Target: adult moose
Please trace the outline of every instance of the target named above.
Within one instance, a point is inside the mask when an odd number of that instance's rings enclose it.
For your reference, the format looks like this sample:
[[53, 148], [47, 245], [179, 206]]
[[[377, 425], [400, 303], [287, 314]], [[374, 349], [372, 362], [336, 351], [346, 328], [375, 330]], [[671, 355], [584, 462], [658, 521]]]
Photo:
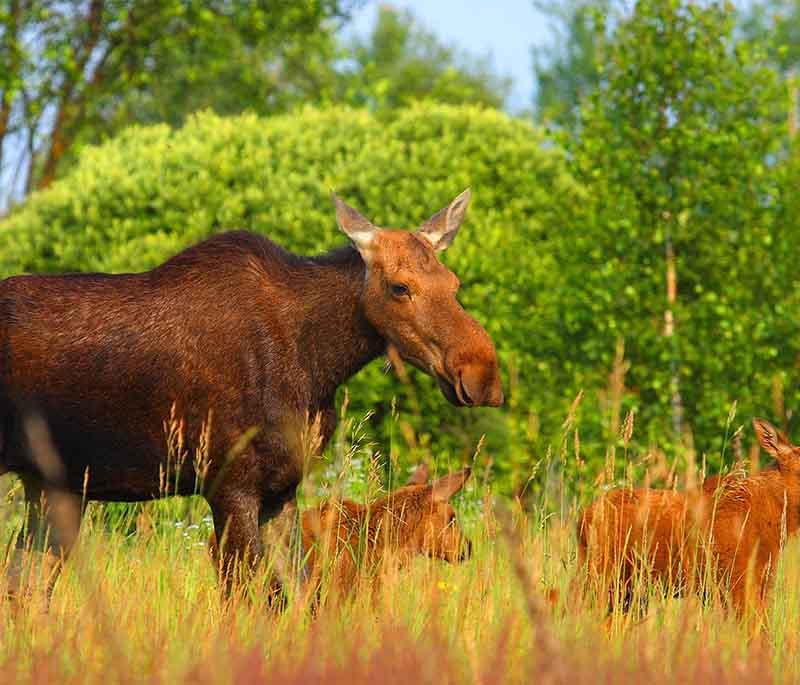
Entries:
[[[181, 422], [185, 453], [192, 455], [211, 424], [203, 492], [211, 507], [217, 536], [222, 540], [227, 581], [237, 560], [257, 561], [262, 553], [259, 528], [293, 498], [304, 471], [303, 432], [310, 421], [317, 426], [321, 446], [329, 440], [336, 422], [334, 400], [337, 387], [392, 345], [402, 358], [435, 378], [446, 398], [456, 406], [501, 405], [503, 398], [495, 349], [485, 330], [463, 310], [456, 298], [459, 281], [436, 257], [454, 241], [471, 197], [468, 189], [414, 232], [378, 228], [334, 195], [337, 223], [353, 244], [320, 257], [296, 257], [263, 237], [245, 232], [222, 233], [184, 251], [151, 271], [138, 274], [25, 275], [0, 281], [0, 472], [13, 471], [21, 476], [29, 508], [28, 525], [16, 544], [25, 546], [48, 526], [48, 494], [105, 501], [142, 501], [162, 496], [164, 482], [178, 483], [170, 494], [193, 494], [199, 476], [193, 458], [169, 462], [164, 423], [173, 414]], [[58, 478], [48, 477], [32, 453], [24, 423], [29, 408], [45, 419], [63, 467]], [[68, 546], [52, 529], [48, 549], [63, 559]]]

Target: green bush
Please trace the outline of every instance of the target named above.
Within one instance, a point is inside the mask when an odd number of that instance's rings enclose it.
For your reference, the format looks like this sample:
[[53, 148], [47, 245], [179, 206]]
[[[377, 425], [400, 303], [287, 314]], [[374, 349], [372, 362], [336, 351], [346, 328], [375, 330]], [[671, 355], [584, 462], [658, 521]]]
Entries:
[[[487, 109], [422, 105], [379, 119], [361, 111], [308, 109], [279, 118], [197, 116], [177, 132], [163, 126], [130, 129], [106, 145], [87, 150], [74, 170], [47, 191], [35, 195], [0, 227], [0, 275], [23, 272], [144, 270], [155, 265], [182, 248], [218, 231], [239, 227], [256, 231], [299, 253], [317, 253], [345, 242], [337, 229], [329, 196], [331, 188], [381, 226], [415, 227], [469, 185], [475, 196], [459, 238], [443, 259], [463, 280], [463, 303], [486, 327], [498, 345], [506, 379], [510, 368], [515, 379], [506, 410], [456, 410], [448, 405], [429, 378], [415, 373], [409, 386], [402, 386], [376, 362], [349, 384], [350, 408], [356, 416], [374, 410], [372, 421], [383, 453], [400, 444], [408, 460], [431, 450], [440, 463], [468, 458], [483, 432], [487, 434], [484, 452], [493, 458], [498, 474], [524, 478], [534, 455], [528, 413], [543, 408], [560, 422], [575, 392], [559, 382], [559, 351], [563, 343], [553, 337], [558, 272], [549, 245], [568, 220], [569, 208], [581, 201], [581, 192], [566, 171], [564, 158], [531, 125]], [[410, 421], [414, 437], [394, 420], [390, 404], [395, 396], [402, 421]]]

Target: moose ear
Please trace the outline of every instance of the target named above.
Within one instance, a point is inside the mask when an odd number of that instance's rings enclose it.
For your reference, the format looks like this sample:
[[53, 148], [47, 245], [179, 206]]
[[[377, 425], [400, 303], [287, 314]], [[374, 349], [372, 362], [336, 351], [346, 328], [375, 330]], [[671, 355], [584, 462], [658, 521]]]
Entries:
[[468, 187], [446, 207], [438, 212], [421, 227], [419, 233], [429, 241], [436, 252], [440, 252], [451, 245], [465, 217], [471, 196], [471, 191]]
[[372, 255], [372, 248], [375, 235], [378, 229], [367, 219], [356, 210], [345, 203], [333, 192], [332, 196], [335, 206], [337, 223], [341, 231], [347, 235], [361, 255], [365, 262], [369, 263]]
[[420, 463], [408, 479], [406, 485], [423, 485], [428, 482], [429, 474], [429, 469], [425, 463]]
[[432, 497], [434, 501], [443, 502], [448, 500], [454, 495], [461, 490], [469, 477], [471, 472], [470, 468], [467, 467], [459, 471], [452, 473], [437, 480], [431, 485]]
[[753, 425], [759, 442], [764, 449], [774, 457], [778, 458], [784, 449], [793, 447], [786, 437], [770, 423], [762, 419], [754, 418]]

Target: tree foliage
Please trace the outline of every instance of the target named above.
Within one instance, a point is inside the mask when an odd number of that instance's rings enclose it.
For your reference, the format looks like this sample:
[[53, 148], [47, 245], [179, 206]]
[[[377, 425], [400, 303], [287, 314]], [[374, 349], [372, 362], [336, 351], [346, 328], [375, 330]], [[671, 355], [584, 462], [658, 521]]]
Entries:
[[800, 71], [800, 2], [796, 0], [768, 0], [753, 3], [740, 21], [743, 34], [751, 41], [759, 43], [767, 49], [769, 59], [784, 74]]
[[[775, 210], [787, 199], [778, 180], [782, 172], [776, 156], [782, 148], [784, 95], [776, 78], [749, 45], [734, 41], [735, 13], [724, 3], [691, 3], [674, 0], [638, 0], [630, 17], [618, 24], [602, 67], [606, 85], [594, 93], [582, 108], [579, 139], [574, 144], [575, 174], [586, 184], [589, 198], [584, 221], [564, 255], [565, 272], [563, 338], [576, 341], [569, 363], [587, 370], [606, 368], [616, 339], [623, 339], [631, 368], [627, 380], [630, 402], [654, 436], [669, 436], [677, 382], [687, 426], [701, 440], [700, 449], [718, 455], [729, 411], [735, 400], [744, 416], [774, 411], [773, 397], [778, 393], [781, 406], [798, 402], [796, 313], [789, 304], [799, 279], [786, 268], [798, 248], [797, 218], [781, 223]], [[667, 250], [674, 250], [677, 278], [676, 304], [667, 304]], [[675, 315], [674, 336], [665, 335], [665, 310]]]
[[384, 110], [421, 99], [501, 105], [508, 91], [509, 81], [496, 77], [487, 61], [470, 57], [442, 44], [433, 34], [417, 26], [411, 15], [382, 7], [373, 33], [366, 38], [344, 43], [337, 32], [356, 0], [303, 0], [299, 2], [269, 2], [265, 0], [190, 2], [183, 0], [85, 0], [78, 2], [0, 0], [0, 180], [7, 191], [0, 198], [0, 206], [52, 181], [56, 174], [72, 163], [84, 145], [97, 143], [133, 124], [164, 123], [179, 127], [191, 113], [204, 109], [227, 115], [250, 111], [260, 114], [280, 113], [304, 103], [344, 103]]
[[346, 49], [347, 61], [340, 74], [337, 99], [355, 106], [365, 105], [373, 109], [389, 109], [405, 106], [416, 100], [428, 99], [447, 104], [481, 104], [498, 108], [502, 106], [510, 90], [510, 80], [497, 76], [488, 60], [471, 56], [443, 43], [432, 33], [419, 26], [411, 13], [398, 11], [389, 6], [380, 6], [375, 26], [371, 34], [365, 38], [356, 38]]
[[191, 2], [183, 0], [83, 0], [79, 2], [3, 0], [0, 12], [0, 149], [7, 159], [15, 149], [28, 152], [15, 158], [21, 169], [8, 169], [0, 156], [0, 175], [23, 194], [33, 187], [45, 187], [52, 182], [62, 159], [89, 125], [116, 119], [130, 120], [133, 93], [146, 118], [149, 108], [156, 117], [176, 123], [199, 102], [207, 103], [209, 88], [228, 105], [240, 94], [256, 87], [262, 98], [277, 90], [283, 67], [291, 54], [315, 44], [326, 31], [326, 20], [340, 13], [343, 3], [338, 0], [304, 0], [300, 2], [268, 2], [264, 0]]
[[539, 11], [550, 17], [554, 38], [549, 45], [534, 47], [533, 52], [533, 66], [536, 85], [535, 96], [536, 115], [538, 120], [557, 124], [573, 131], [578, 121], [581, 102], [598, 88], [601, 78], [600, 66], [607, 37], [608, 17], [613, 4], [612, 0], [571, 0], [567, 2], [536, 2]]

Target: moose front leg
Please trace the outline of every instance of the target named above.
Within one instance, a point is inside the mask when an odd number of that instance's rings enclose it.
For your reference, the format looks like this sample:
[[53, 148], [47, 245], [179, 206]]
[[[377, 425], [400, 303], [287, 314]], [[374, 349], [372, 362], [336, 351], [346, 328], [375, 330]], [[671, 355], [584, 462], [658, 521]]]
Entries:
[[222, 587], [226, 595], [230, 597], [236, 589], [248, 583], [263, 555], [259, 532], [260, 500], [256, 497], [245, 497], [238, 493], [228, 494], [222, 493], [210, 503], [214, 522], [216, 545], [214, 557]]
[[[297, 487], [302, 477], [300, 461], [287, 454], [285, 445], [266, 444], [253, 444], [239, 456], [227, 463], [212, 479], [211, 484], [205, 494], [212, 510], [215, 531], [214, 540], [210, 540], [210, 550], [215, 561], [223, 588], [228, 595], [237, 587], [252, 580], [256, 569], [264, 557], [264, 542], [261, 529], [283, 512], [286, 504], [294, 501]], [[284, 598], [283, 587], [269, 567], [267, 601], [272, 606], [281, 606]], [[293, 509], [290, 505], [284, 517], [279, 517], [277, 528], [277, 541], [267, 540], [270, 547], [281, 544], [289, 536], [282, 533], [290, 530], [282, 525], [282, 519], [291, 524]]]
[[272, 516], [266, 516], [262, 508], [261, 529], [261, 539], [269, 565], [268, 569], [271, 575], [271, 594], [276, 597], [281, 596], [287, 585], [297, 590], [303, 586], [305, 581], [304, 553], [302, 549], [299, 515], [295, 498], [293, 497], [284, 503], [279, 514]]
[[[261, 507], [255, 537], [252, 524], [255, 515], [237, 506], [235, 514], [223, 505], [213, 506], [215, 527], [208, 544], [209, 552], [226, 594], [230, 595], [237, 585], [250, 580], [261, 560], [265, 558], [265, 549], [271, 552], [269, 560], [267, 600], [269, 605], [278, 606], [282, 603], [283, 589], [281, 581], [290, 578], [298, 568], [302, 571], [300, 551], [294, 538], [299, 535], [296, 504], [295, 500], [289, 500], [277, 516], [270, 516], [272, 510]], [[302, 574], [298, 580], [302, 584]]]

